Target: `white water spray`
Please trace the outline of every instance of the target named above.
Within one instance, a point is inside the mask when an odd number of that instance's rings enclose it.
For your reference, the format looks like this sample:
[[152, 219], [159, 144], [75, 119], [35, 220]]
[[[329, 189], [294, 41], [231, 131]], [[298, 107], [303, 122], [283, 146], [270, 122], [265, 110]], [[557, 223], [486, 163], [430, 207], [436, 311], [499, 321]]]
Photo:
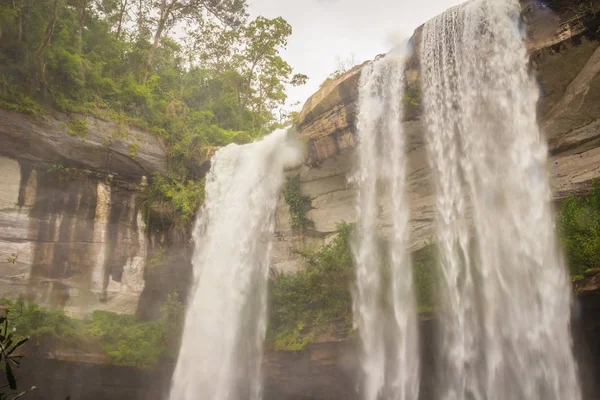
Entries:
[[194, 272], [194, 283], [189, 301], [181, 347], [170, 395], [170, 400], [258, 400], [261, 396], [261, 368], [266, 321], [267, 283], [270, 259], [270, 240], [274, 227], [274, 212], [284, 180], [284, 168], [299, 164], [302, 159], [302, 150], [285, 130], [279, 130], [257, 142], [242, 146], [232, 144], [218, 151], [212, 159], [211, 169], [206, 179], [206, 199], [195, 228], [194, 237], [196, 244], [193, 260]]
[[[571, 298], [567, 274], [557, 245], [547, 170], [547, 148], [536, 121], [537, 89], [527, 70], [528, 58], [519, 28], [519, 4], [517, 0], [475, 0], [450, 10], [424, 26], [421, 56], [425, 116], [431, 160], [436, 179], [439, 241], [444, 291], [441, 314], [443, 333], [440, 351], [443, 359], [440, 369], [442, 384], [439, 399], [500, 400], [577, 400], [581, 398], [569, 328]], [[470, 230], [467, 220], [470, 214], [474, 227]]]
[[[415, 302], [412, 281], [412, 270], [408, 252], [408, 208], [406, 196], [405, 138], [401, 123], [404, 82], [404, 54], [392, 53], [366, 67], [362, 73], [359, 86], [358, 148], [359, 166], [355, 177], [358, 188], [357, 210], [358, 240], [354, 250], [356, 263], [357, 285], [354, 300], [355, 322], [361, 338], [362, 350], [361, 364], [363, 373], [361, 393], [364, 400], [375, 400], [382, 398], [400, 400], [417, 400], [419, 391], [419, 354]], [[388, 246], [389, 250], [388, 257], [381, 257], [381, 245], [377, 236], [379, 207], [383, 201], [391, 205], [392, 231]]]

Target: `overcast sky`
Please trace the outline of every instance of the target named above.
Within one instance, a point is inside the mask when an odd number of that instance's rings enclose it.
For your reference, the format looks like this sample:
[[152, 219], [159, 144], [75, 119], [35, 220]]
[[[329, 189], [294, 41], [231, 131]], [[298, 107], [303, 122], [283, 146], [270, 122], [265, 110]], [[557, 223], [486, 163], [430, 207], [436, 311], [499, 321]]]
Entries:
[[400, 43], [411, 36], [414, 30], [428, 19], [465, 0], [248, 0], [251, 18], [260, 15], [270, 18], [281, 16], [292, 26], [293, 32], [283, 56], [297, 72], [307, 74], [310, 79], [305, 86], [289, 89], [288, 105], [300, 100], [301, 105], [318, 89], [320, 84], [336, 67], [338, 58], [348, 58], [353, 52], [357, 63], [372, 59], [378, 54], [384, 53], [393, 47], [394, 43]]

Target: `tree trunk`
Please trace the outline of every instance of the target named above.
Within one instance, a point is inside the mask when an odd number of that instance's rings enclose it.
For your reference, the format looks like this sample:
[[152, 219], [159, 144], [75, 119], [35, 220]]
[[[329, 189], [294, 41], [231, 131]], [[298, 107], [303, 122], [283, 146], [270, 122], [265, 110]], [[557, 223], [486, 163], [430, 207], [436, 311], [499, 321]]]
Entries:
[[161, 5], [160, 16], [154, 38], [153, 44], [148, 53], [144, 74], [143, 75], [142, 84], [146, 83], [150, 73], [153, 63], [153, 59], [157, 49], [160, 43], [167, 21], [170, 16], [172, 3], [167, 6], [167, 0], [162, 0]]
[[17, 10], [17, 41], [20, 42], [22, 41], [23, 25], [23, 9], [24, 5], [22, 0], [17, 3], [17, 0], [12, 0], [12, 3], [13, 9]]
[[80, 6], [78, 12], [78, 24], [77, 41], [77, 45], [78, 53], [81, 54], [83, 45], [83, 33], [85, 21], [86, 13], [88, 2], [88, 0], [80, 0]]
[[138, 34], [141, 35], [144, 33], [144, 29], [143, 28], [144, 24], [143, 5], [143, 0], [139, 0], [138, 13]]
[[23, 3], [21, 0], [21, 7], [20, 7], [17, 19], [17, 25], [18, 29], [17, 34], [17, 40], [18, 42], [22, 42], [23, 28]]
[[18, 27], [17, 40], [18, 42], [22, 42], [23, 26], [23, 14], [22, 10], [21, 10], [18, 15], [18, 22], [17, 20]]
[[255, 67], [256, 67], [256, 63], [255, 61], [252, 65], [250, 70], [248, 76], [245, 86], [245, 95], [241, 104], [240, 105], [240, 113], [245, 108], [249, 99], [250, 95], [252, 81]]
[[36, 52], [36, 59], [38, 66], [38, 83], [44, 85], [46, 78], [45, 74], [46, 72], [46, 54], [52, 38], [54, 30], [58, 12], [59, 5], [61, 0], [54, 0], [52, 9], [52, 13], [45, 30], [44, 37], [41, 45]]
[[120, 39], [124, 17], [128, 1], [129, 0], [122, 0], [121, 5], [121, 7], [119, 11], [119, 21], [116, 36], [117, 39]]

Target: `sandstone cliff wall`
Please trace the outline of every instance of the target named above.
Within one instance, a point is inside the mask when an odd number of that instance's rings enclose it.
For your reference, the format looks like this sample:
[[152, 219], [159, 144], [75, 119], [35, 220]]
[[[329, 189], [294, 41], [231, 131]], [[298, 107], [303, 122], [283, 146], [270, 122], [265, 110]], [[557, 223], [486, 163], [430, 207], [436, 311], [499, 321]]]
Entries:
[[[556, 200], [588, 192], [593, 179], [600, 177], [600, 36], [596, 32], [600, 23], [598, 17], [582, 23], [564, 23], [570, 18], [563, 9], [551, 9], [533, 2], [524, 1], [522, 18], [529, 31], [527, 45], [530, 53], [531, 69], [540, 86], [539, 117], [542, 130], [548, 139], [550, 155], [549, 173]], [[355, 222], [355, 188], [351, 182], [355, 161], [355, 123], [357, 115], [358, 83], [363, 64], [327, 84], [307, 101], [299, 116], [296, 129], [309, 142], [309, 159], [305, 165], [289, 173], [300, 177], [302, 194], [311, 199], [312, 207], [306, 216], [314, 226], [299, 235], [290, 229], [287, 205], [281, 200], [277, 210], [277, 224], [274, 242], [273, 268], [283, 271], [294, 271], [301, 267], [301, 256], [296, 252], [306, 246], [324, 240], [335, 231], [335, 224], [340, 221]], [[410, 229], [411, 239], [411, 250], [416, 251], [434, 236], [435, 200], [425, 141], [420, 97], [419, 56], [421, 27], [412, 36], [413, 53], [406, 63], [407, 99], [405, 103], [403, 130], [407, 137], [408, 195], [411, 211]], [[389, 204], [381, 204], [380, 219], [381, 232], [385, 236], [390, 231]]]
[[[132, 314], [136, 313], [141, 295], [145, 303], [143, 309], [149, 313], [158, 312], [158, 305], [168, 294], [179, 288], [178, 283], [186, 281], [190, 261], [174, 263], [184, 271], [182, 279], [174, 272], [175, 282], [163, 279], [167, 270], [170, 251], [181, 254], [181, 248], [170, 240], [169, 233], [161, 229], [148, 231], [142, 210], [147, 194], [148, 178], [153, 172], [166, 173], [166, 156], [160, 142], [148, 133], [94, 118], [86, 118], [87, 132], [81, 136], [69, 134], [69, 118], [60, 114], [35, 118], [0, 110], [0, 293], [5, 297], [25, 296], [40, 303], [65, 309], [69, 314], [82, 317], [98, 309]], [[162, 283], [161, 291], [156, 293], [157, 281]], [[161, 259], [154, 257], [160, 249]]]

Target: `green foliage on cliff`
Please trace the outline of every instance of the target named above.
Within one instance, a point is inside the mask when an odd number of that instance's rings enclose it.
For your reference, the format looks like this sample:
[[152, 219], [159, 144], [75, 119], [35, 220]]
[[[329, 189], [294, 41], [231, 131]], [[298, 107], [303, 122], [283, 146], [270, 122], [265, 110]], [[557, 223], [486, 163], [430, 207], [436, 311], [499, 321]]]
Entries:
[[197, 180], [189, 180], [185, 182], [169, 177], [166, 178], [156, 172], [153, 177], [153, 182], [150, 187], [148, 197], [145, 204], [146, 212], [147, 216], [152, 206], [171, 205], [167, 212], [169, 220], [177, 227], [183, 228], [190, 225], [193, 221], [194, 215], [200, 206], [204, 201], [205, 191], [205, 179]]
[[[312, 342], [334, 322], [349, 326], [352, 321], [352, 298], [351, 291], [355, 278], [353, 257], [351, 247], [351, 237], [354, 230], [353, 225], [342, 223], [337, 226], [337, 234], [331, 241], [317, 249], [311, 249], [301, 252], [305, 258], [304, 269], [294, 274], [277, 273], [270, 283], [270, 298], [271, 302], [268, 338], [272, 341], [276, 350], [298, 351], [302, 349], [308, 344]], [[416, 253], [413, 265], [413, 276], [419, 311], [430, 311], [434, 310], [437, 287], [437, 261], [435, 245], [429, 244]], [[387, 299], [382, 298], [382, 304], [385, 308]], [[384, 278], [384, 283], [389, 283], [389, 279]]]
[[182, 328], [184, 307], [176, 293], [170, 295], [162, 308], [161, 318], [153, 321], [138, 321], [135, 316], [105, 311], [94, 311], [92, 320], [80, 320], [67, 316], [64, 311], [45, 308], [36, 303], [27, 301], [22, 298], [16, 300], [1, 299], [1, 306], [19, 317], [14, 319], [15, 340], [31, 337], [30, 353], [46, 355], [50, 352], [61, 349], [75, 349], [91, 352], [102, 351], [113, 363], [148, 368], [156, 366], [160, 360], [175, 357], [179, 344], [179, 337]]
[[269, 339], [273, 340], [276, 350], [299, 350], [312, 341], [318, 331], [327, 328], [328, 323], [336, 320], [351, 321], [351, 298], [350, 289], [354, 274], [353, 263], [350, 246], [350, 238], [353, 228], [350, 224], [338, 224], [336, 236], [328, 243], [317, 249], [304, 251], [305, 261], [304, 269], [294, 274], [277, 274], [270, 283], [270, 298], [271, 302], [269, 332]]
[[60, 182], [66, 182], [83, 178], [99, 179], [103, 176], [99, 173], [85, 169], [83, 169], [72, 167], [67, 167], [63, 165], [59, 164], [52, 164], [47, 171], [49, 175], [57, 177]]
[[24, 391], [18, 391], [17, 378], [13, 371], [20, 366], [20, 360], [23, 356], [16, 351], [24, 344], [29, 341], [28, 337], [17, 339], [15, 335], [15, 331], [10, 321], [14, 318], [19, 318], [19, 315], [13, 315], [9, 310], [5, 310], [0, 317], [0, 367], [7, 382], [0, 385], [0, 400], [14, 400], [19, 398], [31, 391], [35, 390], [35, 387]]
[[438, 288], [438, 272], [437, 249], [434, 243], [429, 243], [423, 248], [416, 252], [413, 256], [413, 278], [417, 303], [419, 311], [432, 311], [435, 307], [436, 295]]
[[161, 343], [165, 328], [162, 321], [155, 321], [137, 322], [135, 316], [117, 314], [112, 312], [102, 311], [94, 311], [92, 321], [86, 328], [85, 335], [100, 342], [102, 350], [111, 360], [118, 364], [133, 365], [139, 367], [144, 367], [157, 364], [164, 351]]
[[418, 81], [416, 82], [410, 83], [406, 86], [403, 99], [404, 105], [417, 107], [420, 106], [422, 96], [421, 91], [421, 87]]
[[330, 82], [340, 77], [353, 68], [357, 63], [355, 54], [353, 52], [347, 56], [343, 58], [338, 55], [336, 58], [336, 67], [334, 71], [328, 75], [328, 77], [320, 84], [320, 88], [322, 88]]
[[573, 281], [582, 279], [585, 272], [592, 269], [600, 268], [600, 184], [594, 182], [590, 193], [586, 196], [569, 198], [562, 203], [558, 217], [558, 225]]
[[88, 129], [87, 123], [85, 119], [81, 118], [73, 117], [75, 118], [71, 118], [68, 124], [68, 134], [72, 136], [76, 136], [84, 139], [87, 135]]
[[[269, 19], [261, 16], [249, 21], [244, 0], [174, 0], [166, 2], [150, 0], [0, 0], [0, 107], [35, 116], [49, 109], [94, 116], [150, 131], [163, 140], [168, 159], [169, 175], [160, 185], [164, 192], [180, 192], [193, 180], [200, 178], [192, 167], [198, 153], [207, 146], [222, 146], [233, 142], [246, 143], [289, 121], [288, 114], [281, 109], [287, 100], [287, 87], [305, 84], [307, 76], [295, 73], [281, 55], [293, 28], [282, 18]], [[84, 137], [87, 130], [84, 119], [72, 117], [68, 125], [68, 134]], [[127, 151], [134, 157], [140, 149], [136, 142], [131, 142]], [[174, 204], [179, 210], [199, 203]], [[182, 196], [166, 196], [174, 201]]]
[[294, 232], [301, 232], [312, 224], [312, 221], [306, 218], [306, 212], [310, 210], [311, 206], [311, 201], [310, 197], [302, 195], [300, 189], [300, 176], [295, 176], [287, 179], [283, 192], [285, 201], [288, 205], [290, 216], [290, 223], [291, 227]]
[[65, 315], [64, 311], [56, 310], [50, 310], [43, 308], [37, 303], [25, 301], [22, 297], [16, 300], [6, 299], [0, 299], [3, 308], [9, 310], [18, 317], [13, 320], [13, 326], [15, 329], [15, 337], [19, 340], [26, 337], [32, 337], [32, 345], [44, 345], [50, 342], [55, 342], [61, 340], [74, 340], [77, 336], [81, 326], [78, 321], [72, 319]]

